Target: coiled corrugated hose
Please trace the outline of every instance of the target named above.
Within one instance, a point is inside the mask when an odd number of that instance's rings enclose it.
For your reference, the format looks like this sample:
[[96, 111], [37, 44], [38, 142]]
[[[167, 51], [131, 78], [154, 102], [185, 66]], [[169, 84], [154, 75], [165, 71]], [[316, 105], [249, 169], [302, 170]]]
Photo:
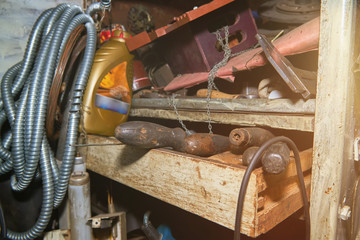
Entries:
[[[81, 7], [63, 4], [55, 8], [46, 10], [35, 23], [28, 41], [23, 60], [9, 69], [1, 80], [0, 111], [0, 127], [2, 131], [2, 137], [0, 147], [0, 175], [11, 172], [11, 183], [13, 191], [21, 191], [27, 188], [36, 176], [42, 180], [43, 190], [43, 197], [40, 215], [32, 228], [25, 232], [19, 233], [7, 229], [7, 239], [33, 239], [39, 236], [48, 225], [53, 209], [59, 206], [66, 194], [69, 178], [75, 155], [75, 146], [77, 138], [83, 92], [87, 83], [93, 60], [96, 44], [96, 32], [93, 20], [89, 15], [83, 13]], [[55, 160], [54, 154], [50, 148], [45, 131], [45, 120], [48, 96], [56, 66], [63, 52], [70, 34], [75, 28], [84, 23], [87, 31], [87, 43], [77, 79], [75, 81], [74, 93], [72, 97], [67, 129], [66, 142], [63, 158], [59, 168]], [[7, 121], [12, 129], [10, 133], [4, 134], [4, 127]]]

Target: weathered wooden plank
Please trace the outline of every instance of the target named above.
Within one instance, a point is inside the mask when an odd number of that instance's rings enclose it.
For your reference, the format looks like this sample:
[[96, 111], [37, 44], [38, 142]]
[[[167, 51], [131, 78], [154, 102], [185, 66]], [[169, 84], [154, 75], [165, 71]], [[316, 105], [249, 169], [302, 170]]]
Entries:
[[[298, 210], [303, 206], [303, 202], [301, 194], [299, 191], [299, 184], [297, 180], [297, 176], [292, 178], [288, 179], [288, 183], [283, 182], [272, 186], [265, 190], [261, 195], [264, 199], [263, 201], [261, 197], [257, 197], [262, 201], [262, 209], [258, 212], [258, 216], [256, 226], [256, 230], [257, 236], [270, 230], [285, 219]], [[311, 174], [309, 171], [304, 177], [307, 194], [310, 197]]]
[[70, 230], [66, 230], [58, 229], [60, 230], [55, 230], [47, 232], [44, 236], [44, 240], [70, 240], [71, 238], [71, 234]]
[[[181, 154], [165, 149], [154, 149], [149, 151], [124, 145], [116, 146], [98, 146], [88, 147], [86, 156], [88, 169], [122, 183], [133, 188], [157, 198], [163, 201], [174, 205], [224, 226], [228, 228], [234, 229], [235, 215], [238, 193], [245, 168], [238, 166], [230, 166], [203, 158], [199, 158], [185, 154]], [[243, 216], [242, 232], [250, 236], [255, 236], [254, 224], [256, 215], [256, 199], [257, 195], [256, 182], [257, 184], [256, 174], [260, 171], [255, 171], [251, 177], [245, 199]], [[99, 138], [93, 138], [89, 137], [89, 143], [97, 143], [112, 142]]]
[[[237, 156], [228, 154], [221, 154], [208, 158], [202, 158], [165, 149], [146, 150], [123, 145], [94, 146], [81, 148], [86, 156], [88, 169], [164, 201], [174, 205], [231, 229], [234, 229], [235, 215], [239, 190], [246, 168], [236, 163]], [[245, 199], [241, 232], [250, 236], [255, 237], [267, 231], [303, 206], [297, 183], [293, 158], [284, 174], [276, 175], [265, 174], [261, 168], [255, 170], [252, 174]], [[119, 143], [116, 139], [89, 135], [88, 144], [107, 144]], [[301, 153], [302, 163], [304, 170], [311, 169], [311, 149]], [[278, 206], [276, 201], [272, 201], [274, 196], [280, 196]], [[269, 217], [269, 224], [262, 222]], [[228, 158], [234, 158], [227, 162], [223, 157]]]
[[44, 10], [54, 7], [61, 3], [67, 3], [76, 4], [83, 8], [86, 1], [82, 0], [25, 0], [20, 2], [16, 0], [0, 0], [0, 32], [2, 33], [0, 36], [0, 80], [8, 68], [22, 60], [25, 50], [28, 38], [32, 28], [36, 20]]
[[[211, 111], [218, 112], [231, 112], [235, 111], [250, 112], [273, 113], [303, 114], [313, 115], [315, 111], [315, 99], [310, 99], [306, 101], [302, 99], [277, 99], [273, 100], [263, 99], [211, 99], [210, 103], [209, 103]], [[173, 106], [170, 104], [170, 100], [165, 98], [149, 99], [134, 98], [132, 101], [132, 108], [140, 108], [163, 109], [169, 109], [173, 110]], [[174, 101], [176, 105], [177, 109], [183, 110], [184, 109], [189, 109], [206, 110], [207, 103], [206, 99], [200, 98], [179, 98]]]
[[[264, 175], [266, 187], [276, 186], [279, 184], [284, 184], [284, 180], [285, 181], [294, 177], [297, 177], [297, 171], [295, 161], [295, 159], [292, 155], [288, 166], [282, 173], [273, 175], [274, 174], [266, 174]], [[300, 155], [302, 171], [305, 172], [309, 171], [312, 167], [312, 157], [313, 149], [311, 148], [300, 152], [299, 156]]]
[[[346, 231], [351, 227], [346, 226], [344, 221], [339, 218], [339, 210], [344, 205], [352, 206], [352, 202], [355, 198], [353, 187], [358, 178], [357, 167], [353, 160], [353, 147], [355, 122], [354, 109], [358, 109], [355, 103], [355, 97], [359, 101], [359, 88], [353, 72], [354, 62], [359, 53], [354, 47], [359, 36], [357, 35], [359, 27], [356, 19], [359, 15], [358, 1], [352, 0], [343, 0], [333, 1], [321, 0], [321, 9], [319, 63], [317, 85], [314, 142], [314, 154], [311, 202], [311, 239], [354, 239], [357, 231]], [[360, 216], [355, 216], [352, 208], [352, 219], [356, 219]]]
[[[226, 164], [232, 164], [241, 165], [242, 163], [242, 156], [237, 154], [235, 154], [229, 151], [225, 151], [227, 152], [220, 153], [209, 157], [209, 159], [217, 160]], [[293, 153], [291, 152], [289, 165], [288, 166], [282, 173], [274, 175], [272, 175], [270, 179], [274, 182], [278, 182], [284, 179], [292, 177], [297, 175], [296, 165], [295, 164], [295, 160], [293, 156]], [[312, 168], [312, 157], [313, 149], [311, 148], [300, 152], [301, 164], [303, 173], [304, 172]]]
[[[269, 127], [281, 129], [296, 130], [309, 132], [313, 132], [314, 128], [314, 116], [310, 115], [296, 115], [274, 114], [259, 113], [223, 112], [211, 112], [211, 119], [213, 123], [218, 123], [245, 126], [252, 126]], [[176, 113], [172, 110], [171, 110], [140, 108], [132, 108], [129, 116], [138, 117], [146, 117], [177, 120]], [[208, 119], [207, 113], [203, 111], [187, 110], [178, 110], [181, 120], [185, 121], [202, 122], [207, 121]]]

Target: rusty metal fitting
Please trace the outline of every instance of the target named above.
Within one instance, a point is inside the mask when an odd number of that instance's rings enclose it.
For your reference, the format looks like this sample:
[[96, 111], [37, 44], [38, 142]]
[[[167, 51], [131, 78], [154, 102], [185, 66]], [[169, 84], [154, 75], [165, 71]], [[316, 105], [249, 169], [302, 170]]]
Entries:
[[248, 144], [250, 140], [250, 135], [248, 131], [247, 131], [243, 128], [236, 128], [231, 131], [229, 137], [230, 143], [236, 146], [244, 146]]
[[241, 147], [260, 146], [265, 142], [270, 139], [274, 137], [274, 136], [271, 132], [267, 130], [262, 128], [253, 127], [250, 127], [246, 128], [237, 128], [232, 130], [229, 135], [229, 140], [232, 145]]

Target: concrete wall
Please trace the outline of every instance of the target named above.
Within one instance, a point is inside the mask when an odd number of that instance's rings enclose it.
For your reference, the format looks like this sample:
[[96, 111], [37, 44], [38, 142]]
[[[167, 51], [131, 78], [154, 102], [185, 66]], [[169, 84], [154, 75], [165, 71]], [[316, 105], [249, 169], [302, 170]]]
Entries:
[[28, 37], [34, 23], [40, 14], [45, 10], [56, 6], [61, 3], [72, 3], [84, 7], [83, 0], [0, 0], [0, 73], [0, 79], [8, 68], [21, 60], [26, 46]]

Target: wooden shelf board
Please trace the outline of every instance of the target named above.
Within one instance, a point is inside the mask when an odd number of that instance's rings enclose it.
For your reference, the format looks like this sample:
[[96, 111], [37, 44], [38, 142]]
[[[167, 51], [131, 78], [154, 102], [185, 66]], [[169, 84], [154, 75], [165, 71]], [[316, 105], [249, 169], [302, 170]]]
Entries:
[[[280, 114], [282, 113], [300, 115], [314, 115], [315, 109], [315, 100], [313, 99], [306, 100], [300, 99], [292, 100], [294, 99], [276, 99], [272, 100], [264, 99], [212, 99], [209, 103], [211, 111], [218, 112], [246, 112], [269, 113]], [[132, 103], [132, 108], [136, 109], [138, 108], [142, 109], [146, 108], [153, 109], [166, 109], [173, 110], [173, 107], [169, 104], [170, 100], [166, 98], [145, 99], [139, 98], [133, 98]], [[179, 98], [174, 101], [178, 110], [201, 110], [206, 111], [207, 101], [203, 98]]]
[[[87, 168], [97, 173], [152, 196], [228, 228], [234, 229], [234, 225], [238, 194], [246, 167], [234, 163], [236, 158], [232, 159], [226, 164], [226, 160], [220, 161], [216, 160], [219, 156], [212, 158], [203, 158], [181, 153], [166, 149], [158, 149], [146, 150], [124, 145], [97, 146], [85, 147], [80, 148], [86, 157]], [[292, 160], [287, 171], [273, 179], [272, 176], [265, 174], [261, 168], [257, 169], [252, 173], [245, 198], [241, 232], [251, 237], [255, 237], [267, 231], [299, 209], [302, 205], [300, 196], [295, 180], [294, 163]], [[278, 202], [273, 202], [267, 193], [280, 188], [292, 189], [287, 197], [280, 197]], [[116, 139], [91, 135], [87, 137], [89, 144], [119, 143]], [[304, 171], [311, 169], [311, 161], [307, 160], [302, 162]], [[311, 158], [312, 151], [308, 151], [301, 154], [302, 158], [306, 159]], [[280, 206], [288, 206], [285, 210]], [[274, 184], [280, 181], [282, 184]], [[311, 178], [308, 173], [307, 178]]]
[[[259, 113], [253, 112], [249, 113], [239, 112], [219, 112], [211, 111], [211, 119], [212, 123], [218, 123], [245, 126], [251, 126], [268, 127], [281, 129], [294, 130], [309, 132], [314, 132], [314, 115], [293, 115], [279, 114]], [[143, 108], [132, 108], [130, 112], [130, 116], [135, 117], [144, 117], [177, 120], [176, 113], [172, 110]], [[181, 120], [185, 121], [200, 122], [206, 122], [208, 118], [206, 111], [188, 110], [179, 110], [178, 112]]]

